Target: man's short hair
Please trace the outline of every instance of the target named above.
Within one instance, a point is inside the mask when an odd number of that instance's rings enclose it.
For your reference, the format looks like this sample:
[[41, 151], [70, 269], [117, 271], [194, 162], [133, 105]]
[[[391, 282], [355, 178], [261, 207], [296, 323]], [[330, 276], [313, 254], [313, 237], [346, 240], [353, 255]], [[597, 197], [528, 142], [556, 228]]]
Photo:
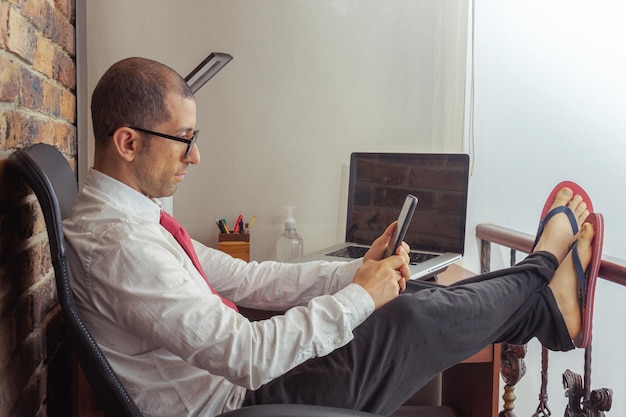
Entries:
[[108, 69], [99, 81], [92, 95], [91, 107], [93, 126], [96, 144], [104, 145], [114, 131], [123, 126], [134, 126], [150, 129], [159, 124], [168, 121], [171, 117], [168, 108], [166, 98], [167, 94], [171, 92], [185, 98], [193, 98], [193, 93], [183, 78], [168, 66], [149, 59], [135, 57], [125, 59], [114, 64]]

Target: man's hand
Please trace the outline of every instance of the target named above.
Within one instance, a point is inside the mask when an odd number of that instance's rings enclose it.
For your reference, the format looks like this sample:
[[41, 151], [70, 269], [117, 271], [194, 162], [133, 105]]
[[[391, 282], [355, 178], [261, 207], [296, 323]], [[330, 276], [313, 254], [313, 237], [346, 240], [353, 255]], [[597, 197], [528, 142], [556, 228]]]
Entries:
[[406, 282], [410, 277], [410, 273], [407, 261], [408, 256], [402, 247], [398, 249], [403, 255], [393, 255], [383, 260], [379, 261], [367, 260], [357, 271], [352, 282], [361, 285], [371, 296], [377, 309], [398, 296], [400, 292], [406, 288]]
[[[385, 253], [388, 245], [390, 244], [390, 240], [395, 228], [397, 227], [397, 221], [395, 221], [388, 226], [381, 236], [376, 239], [372, 244], [369, 250], [365, 254], [363, 259], [364, 263], [368, 260], [379, 260], [383, 259]], [[408, 255], [410, 249], [409, 245], [402, 241], [402, 246], [405, 250]], [[407, 264], [409, 261], [407, 259]]]

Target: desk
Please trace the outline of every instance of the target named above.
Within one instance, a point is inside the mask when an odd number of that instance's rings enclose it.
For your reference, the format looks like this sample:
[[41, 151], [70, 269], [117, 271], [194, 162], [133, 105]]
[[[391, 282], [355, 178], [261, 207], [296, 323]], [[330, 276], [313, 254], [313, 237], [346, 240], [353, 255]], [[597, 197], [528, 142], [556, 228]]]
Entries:
[[[495, 344], [487, 347], [475, 355], [443, 372], [442, 379], [442, 404], [454, 407], [461, 417], [498, 417], [500, 368], [500, 344]], [[454, 263], [444, 272], [438, 275], [438, 282], [443, 285], [449, 285], [462, 279], [476, 275]]]

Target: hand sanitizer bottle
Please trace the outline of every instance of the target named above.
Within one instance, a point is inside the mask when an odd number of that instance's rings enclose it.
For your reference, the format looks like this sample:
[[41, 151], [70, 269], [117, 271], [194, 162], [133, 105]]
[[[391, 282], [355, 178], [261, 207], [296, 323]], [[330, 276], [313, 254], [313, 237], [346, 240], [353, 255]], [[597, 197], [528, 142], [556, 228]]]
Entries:
[[286, 208], [288, 215], [284, 225], [284, 231], [280, 236], [277, 242], [276, 252], [277, 256], [277, 260], [283, 262], [302, 256], [303, 252], [303, 240], [296, 230], [296, 222], [293, 216], [293, 212], [294, 206], [287, 206]]

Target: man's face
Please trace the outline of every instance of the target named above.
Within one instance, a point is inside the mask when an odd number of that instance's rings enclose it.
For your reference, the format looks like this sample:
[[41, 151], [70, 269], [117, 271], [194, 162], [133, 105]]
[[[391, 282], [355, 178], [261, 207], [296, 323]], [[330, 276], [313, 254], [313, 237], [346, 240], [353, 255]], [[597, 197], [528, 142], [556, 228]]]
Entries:
[[[135, 179], [138, 190], [147, 196], [157, 198], [170, 196], [174, 194], [177, 188], [177, 184], [183, 180], [189, 164], [196, 164], [200, 162], [200, 156], [198, 148], [194, 146], [186, 160], [185, 155], [187, 144], [153, 135], [142, 134], [143, 145], [136, 158], [134, 168]], [[167, 96], [169, 110], [172, 117], [169, 121], [156, 125], [151, 130], [169, 135], [188, 139], [192, 137], [196, 124], [196, 104], [193, 98], [187, 99], [175, 94], [171, 93]]]

